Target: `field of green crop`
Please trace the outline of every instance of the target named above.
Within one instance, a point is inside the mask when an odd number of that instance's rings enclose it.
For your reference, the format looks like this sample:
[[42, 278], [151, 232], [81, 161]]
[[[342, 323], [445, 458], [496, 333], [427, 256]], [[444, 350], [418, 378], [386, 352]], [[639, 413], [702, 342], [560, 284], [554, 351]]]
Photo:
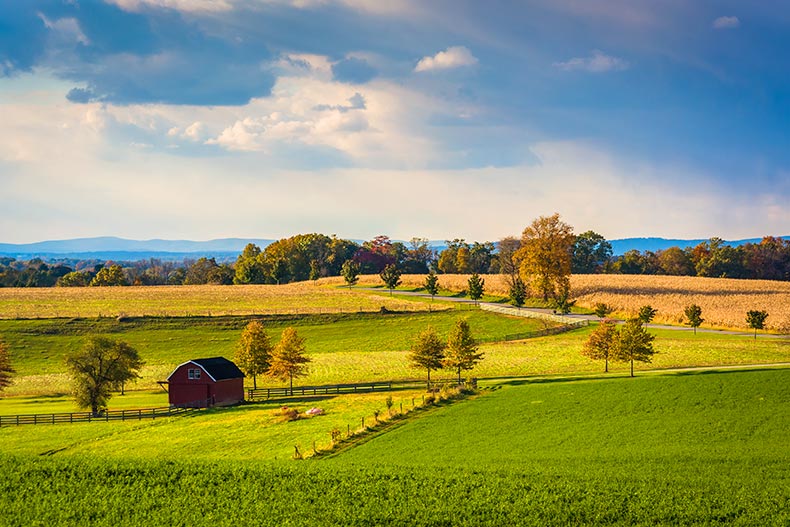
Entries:
[[[659, 375], [570, 382], [554, 379], [512, 382], [499, 389], [422, 415], [335, 456], [297, 462], [283, 460], [299, 426], [325, 428], [331, 415], [344, 413], [329, 400], [321, 402], [330, 410], [326, 415], [301, 422], [270, 424], [273, 410], [244, 408], [146, 424], [95, 424], [57, 427], [61, 440], [46, 438], [55, 427], [41, 426], [0, 430], [4, 450], [0, 457], [0, 501], [4, 524], [11, 525], [488, 525], [664, 525], [787, 525], [790, 520], [790, 416], [789, 370]], [[278, 454], [269, 451], [276, 442], [287, 443]], [[276, 428], [288, 432], [279, 436], [267, 430]]]

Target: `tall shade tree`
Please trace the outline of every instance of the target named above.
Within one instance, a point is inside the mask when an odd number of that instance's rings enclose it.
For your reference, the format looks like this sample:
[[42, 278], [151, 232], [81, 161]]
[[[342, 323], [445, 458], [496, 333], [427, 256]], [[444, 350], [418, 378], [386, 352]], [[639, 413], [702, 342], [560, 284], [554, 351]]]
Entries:
[[474, 302], [476, 306], [479, 300], [482, 296], [484, 291], [485, 283], [484, 279], [480, 277], [477, 273], [473, 273], [468, 280], [468, 290], [469, 296]]
[[246, 325], [236, 346], [235, 361], [237, 365], [245, 375], [252, 376], [254, 388], [257, 388], [257, 376], [264, 374], [268, 371], [272, 357], [272, 346], [270, 338], [266, 332], [262, 323], [257, 320], [253, 320]]
[[702, 315], [702, 311], [701, 307], [695, 304], [691, 304], [684, 309], [684, 313], [687, 319], [690, 326], [694, 329], [694, 333], [696, 334], [696, 328], [699, 327], [704, 320], [701, 315]]
[[393, 264], [389, 264], [380, 272], [380, 277], [390, 291], [391, 296], [393, 291], [401, 282], [401, 271]]
[[424, 287], [427, 292], [431, 294], [431, 298], [433, 302], [435, 296], [439, 291], [438, 276], [432, 271], [425, 277]]
[[1, 391], [12, 383], [12, 374], [16, 372], [11, 365], [10, 348], [4, 341], [0, 340], [0, 391]]
[[559, 213], [548, 217], [541, 216], [523, 231], [521, 245], [515, 256], [521, 261], [520, 274], [525, 283], [530, 283], [533, 289], [542, 296], [545, 301], [564, 291], [569, 293], [572, 256], [575, 237], [571, 226], [560, 220]]
[[341, 274], [343, 277], [349, 288], [349, 289], [358, 282], [359, 278], [360, 270], [360, 265], [352, 260], [346, 260], [343, 264], [341, 268]]
[[754, 328], [754, 337], [756, 341], [756, 337], [758, 328], [760, 330], [764, 329], [765, 321], [768, 316], [768, 311], [753, 310], [749, 310], [746, 315], [746, 320], [750, 328]]
[[598, 327], [593, 330], [584, 345], [582, 350], [582, 354], [593, 360], [599, 360], [603, 359], [605, 362], [605, 372], [608, 372], [608, 366], [609, 360], [613, 357], [618, 337], [618, 333], [615, 322], [611, 320], [606, 319], [601, 321]]
[[656, 352], [653, 347], [653, 343], [655, 336], [647, 332], [638, 318], [634, 318], [625, 322], [616, 340], [613, 355], [614, 359], [624, 362], [630, 362], [630, 376], [634, 378], [634, 362], [637, 361], [648, 363], [652, 362], [652, 357]]
[[591, 274], [601, 271], [607, 263], [611, 260], [612, 254], [612, 246], [604, 237], [593, 231], [587, 231], [577, 236], [573, 245], [572, 264], [572, 272], [580, 274]]
[[640, 307], [638, 314], [638, 319], [644, 324], [650, 324], [657, 314], [658, 310], [649, 305], [644, 305]]
[[268, 375], [283, 380], [289, 380], [290, 394], [293, 395], [293, 378], [300, 377], [307, 375], [307, 364], [311, 362], [311, 359], [305, 355], [305, 342], [304, 338], [299, 336], [295, 328], [289, 327], [283, 330], [280, 342], [276, 345], [272, 354], [271, 365], [268, 370]]
[[510, 286], [509, 291], [509, 297], [512, 304], [518, 308], [524, 305], [527, 295], [527, 289], [525, 284], [522, 279], [516, 276]]
[[73, 380], [73, 393], [79, 407], [89, 408], [94, 415], [99, 415], [99, 410], [106, 405], [110, 398], [112, 390], [117, 389], [127, 382], [140, 377], [139, 372], [144, 363], [139, 356], [138, 352], [128, 343], [104, 337], [91, 337], [86, 342], [82, 350], [66, 357], [66, 365]]
[[459, 319], [449, 334], [447, 348], [446, 346], [445, 356], [442, 362], [443, 366], [449, 369], [457, 370], [459, 385], [461, 381], [461, 370], [472, 370], [476, 364], [483, 359], [483, 353], [479, 352], [477, 344], [471, 333], [471, 330], [467, 320], [463, 319]]
[[427, 381], [430, 388], [430, 374], [432, 370], [437, 370], [442, 368], [446, 345], [438, 336], [434, 328], [429, 327], [420, 333], [412, 346], [407, 358], [414, 367], [419, 368], [423, 368], [427, 370]]

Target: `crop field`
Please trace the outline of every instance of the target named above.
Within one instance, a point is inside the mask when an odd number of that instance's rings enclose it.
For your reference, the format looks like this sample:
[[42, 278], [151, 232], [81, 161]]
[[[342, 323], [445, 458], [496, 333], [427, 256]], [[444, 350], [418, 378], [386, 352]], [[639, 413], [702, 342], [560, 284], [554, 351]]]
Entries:
[[313, 281], [278, 286], [274, 285], [213, 286], [209, 285], [183, 286], [12, 288], [0, 288], [0, 319], [82, 317], [157, 316], [162, 317], [273, 314], [346, 313], [379, 311], [382, 306], [393, 311], [419, 311], [431, 309], [423, 303], [412, 302], [407, 299], [383, 297], [379, 295], [318, 286]]
[[[714, 327], [747, 329], [745, 318], [747, 310], [765, 310], [770, 314], [765, 324], [769, 330], [790, 334], [790, 282], [674, 276], [613, 275], [575, 275], [571, 277], [572, 295], [578, 306], [590, 308], [596, 303], [603, 302], [616, 307], [614, 315], [624, 318], [635, 315], [642, 305], [649, 304], [658, 310], [655, 322], [674, 324], [683, 324], [683, 310], [688, 305], [694, 303], [702, 307], [703, 327]], [[439, 275], [440, 287], [453, 291], [461, 291], [467, 288], [468, 275]], [[486, 292], [493, 295], [507, 296], [508, 288], [503, 275], [485, 275]], [[423, 285], [425, 275], [404, 275], [401, 282], [404, 287], [417, 288]], [[362, 276], [358, 285], [372, 286], [383, 284], [378, 276]], [[343, 279], [323, 279], [322, 283], [340, 285]]]
[[[62, 440], [41, 433], [47, 426], [1, 430], [0, 468], [8, 475], [0, 481], [0, 505], [6, 525], [305, 525], [636, 525], [681, 524], [786, 525], [790, 520], [790, 415], [785, 410], [790, 403], [790, 369], [658, 376], [565, 382], [515, 381], [491, 393], [429, 412], [334, 456], [303, 461], [285, 461], [301, 433], [290, 427], [315, 427], [317, 433], [328, 427], [330, 416], [345, 411], [326, 400], [327, 416], [268, 426], [272, 410], [247, 408], [147, 424], [96, 424], [57, 428]], [[268, 429], [288, 430], [279, 437]]]

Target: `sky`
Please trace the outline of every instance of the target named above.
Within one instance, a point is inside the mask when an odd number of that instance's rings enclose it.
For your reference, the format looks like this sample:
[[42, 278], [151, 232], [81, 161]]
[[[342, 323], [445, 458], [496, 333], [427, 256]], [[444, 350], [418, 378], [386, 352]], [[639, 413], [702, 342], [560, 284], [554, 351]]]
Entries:
[[393, 238], [492, 240], [519, 234], [535, 217], [557, 213], [578, 232], [593, 230], [610, 239], [647, 236], [736, 239], [790, 234], [790, 5], [783, 1], [571, 0], [10, 0], [0, 3], [0, 242], [15, 243], [109, 235], [137, 239], [278, 238], [311, 231], [364, 240], [383, 233]]

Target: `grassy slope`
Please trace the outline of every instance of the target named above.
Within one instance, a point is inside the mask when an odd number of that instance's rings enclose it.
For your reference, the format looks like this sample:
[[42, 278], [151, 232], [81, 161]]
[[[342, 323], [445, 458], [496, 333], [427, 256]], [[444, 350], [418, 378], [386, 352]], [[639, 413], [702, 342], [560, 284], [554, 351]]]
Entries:
[[[155, 423], [148, 432], [91, 425], [95, 431], [103, 428], [107, 435], [94, 441], [82, 438], [77, 446], [49, 457], [32, 456], [51, 445], [21, 429], [0, 430], [0, 440], [17, 455], [0, 454], [0, 469], [9, 476], [0, 480], [0, 504], [7, 525], [141, 525], [164, 524], [211, 525], [546, 525], [606, 524], [625, 525], [685, 524], [786, 525], [790, 520], [790, 441], [787, 437], [790, 371], [773, 371], [662, 376], [565, 383], [535, 383], [513, 386], [430, 413], [331, 459], [298, 463], [262, 462], [257, 459], [272, 459], [264, 412], [255, 409]], [[318, 419], [274, 426], [279, 428], [325, 425]], [[291, 443], [291, 435], [276, 440]]]
[[[57, 411], [73, 410], [68, 397], [68, 378], [62, 372], [62, 357], [69, 351], [78, 349], [93, 323], [97, 331], [128, 340], [137, 347], [148, 364], [143, 371], [144, 378], [130, 388], [149, 391], [151, 401], [159, 405], [167, 401], [155, 381], [166, 377], [175, 364], [199, 356], [225, 355], [231, 357], [244, 319], [176, 319], [121, 323], [114, 320], [86, 321], [79, 329], [66, 321], [0, 321], [0, 332], [11, 346], [15, 366], [19, 373], [14, 384], [4, 394], [33, 396], [63, 394], [60, 398], [48, 398], [50, 404], [57, 404]], [[430, 323], [444, 334], [460, 315], [454, 311], [400, 315], [328, 315], [266, 323], [275, 339], [284, 325], [296, 323], [307, 339], [308, 349], [314, 360], [310, 374], [302, 382], [315, 384], [420, 377], [423, 373], [409, 367], [405, 357], [411, 338]], [[587, 328], [555, 336], [481, 345], [485, 358], [471, 373], [481, 378], [577, 373], [593, 374], [603, 372], [603, 363], [590, 361], [579, 353], [591, 329]], [[784, 362], [790, 360], [790, 341], [761, 338], [755, 341], [743, 336], [683, 332], [657, 329], [655, 345], [658, 352], [651, 364], [637, 364], [636, 369]], [[540, 328], [542, 323], [527, 319], [510, 318], [479, 311], [462, 311], [480, 337], [511, 334]], [[9, 414], [17, 412], [9, 399], [0, 399], [0, 413]], [[135, 407], [133, 400], [117, 397], [110, 403], [114, 407]], [[609, 364], [614, 374], [627, 372], [627, 364]], [[273, 385], [272, 380], [261, 380], [267, 385]]]
[[[373, 410], [384, 410], [387, 396], [393, 397], [394, 409], [399, 410], [402, 402], [404, 411], [411, 409], [413, 397], [419, 405], [421, 391], [401, 391], [329, 397], [305, 397], [282, 402], [258, 403], [171, 418], [124, 422], [13, 426], [0, 428], [0, 443], [6, 453], [35, 456], [57, 451], [59, 456], [75, 457], [94, 456], [103, 459], [154, 459], [215, 461], [220, 460], [260, 460], [291, 459], [296, 444], [306, 454], [316, 440], [318, 449], [329, 444], [331, 430], [336, 427], [345, 435], [349, 426], [351, 431], [361, 428], [363, 416], [367, 425], [373, 424]], [[289, 422], [282, 421], [279, 410], [283, 403], [302, 412], [314, 406], [325, 410], [325, 415]]]
[[[147, 364], [143, 371], [144, 378], [133, 387], [157, 391], [156, 380], [164, 379], [174, 366], [192, 358], [221, 355], [231, 358], [246, 319], [239, 317], [205, 317], [186, 319], [133, 319], [128, 322], [119, 322], [114, 319], [69, 320], [65, 319], [0, 321], [0, 333], [11, 348], [13, 365], [17, 372], [17, 382], [7, 390], [8, 394], [41, 394], [64, 393], [68, 391], [68, 379], [64, 374], [63, 359], [67, 353], [79, 350], [86, 336], [92, 334], [105, 334], [126, 340], [136, 347]], [[275, 342], [284, 326], [294, 325], [306, 339], [308, 352], [313, 358], [310, 375], [303, 381], [307, 383], [328, 383], [416, 377], [421, 373], [408, 367], [404, 356], [415, 335], [431, 324], [442, 334], [446, 334], [459, 317], [467, 317], [476, 335], [481, 338], [502, 337], [506, 335], [542, 329], [545, 323], [536, 320], [503, 316], [477, 310], [450, 310], [431, 313], [303, 316], [268, 319], [264, 322]], [[0, 400], [0, 412], [7, 413], [3, 408], [4, 401]]]

